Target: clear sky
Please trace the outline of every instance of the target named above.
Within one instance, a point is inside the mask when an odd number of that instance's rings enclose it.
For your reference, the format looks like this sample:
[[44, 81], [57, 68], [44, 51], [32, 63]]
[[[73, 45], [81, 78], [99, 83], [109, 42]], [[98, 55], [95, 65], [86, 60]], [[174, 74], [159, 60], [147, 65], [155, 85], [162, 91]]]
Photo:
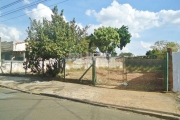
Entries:
[[78, 25], [83, 27], [87, 25], [91, 25], [87, 33], [93, 33], [93, 30], [99, 27], [104, 26], [108, 26], [120, 28], [123, 25], [128, 26], [132, 36], [131, 41], [121, 52], [118, 48], [117, 51], [118, 53], [123, 52], [130, 52], [136, 55], [144, 55], [156, 41], [160, 40], [164, 40], [176, 42], [180, 43], [180, 0], [0, 0], [0, 36], [2, 39], [2, 41], [10, 41], [14, 40], [16, 41], [20, 41], [24, 40], [27, 36], [26, 30], [30, 23], [29, 18], [41, 20], [45, 17], [50, 20], [50, 17], [52, 13], [51, 9], [57, 4], [59, 11], [64, 9], [64, 15], [66, 20], [69, 21], [75, 18]]

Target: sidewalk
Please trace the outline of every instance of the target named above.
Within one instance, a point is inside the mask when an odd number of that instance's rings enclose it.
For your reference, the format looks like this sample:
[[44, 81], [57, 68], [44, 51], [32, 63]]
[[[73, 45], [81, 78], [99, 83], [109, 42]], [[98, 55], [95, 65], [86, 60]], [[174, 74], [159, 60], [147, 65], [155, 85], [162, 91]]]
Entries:
[[21, 90], [22, 91], [36, 94], [40, 94], [52, 96], [79, 101], [87, 103], [96, 105], [116, 108], [118, 109], [131, 111], [136, 112], [144, 113], [155, 114], [163, 116], [163, 115], [167, 116], [168, 115], [175, 116], [180, 118], [180, 98], [178, 98], [178, 94], [176, 93], [167, 93], [149, 92], [120, 90], [109, 88], [106, 86], [102, 87], [97, 87], [79, 84], [77, 84], [55, 81], [41, 81], [37, 78], [20, 77], [0, 76], [0, 86], [7, 87], [13, 89]]

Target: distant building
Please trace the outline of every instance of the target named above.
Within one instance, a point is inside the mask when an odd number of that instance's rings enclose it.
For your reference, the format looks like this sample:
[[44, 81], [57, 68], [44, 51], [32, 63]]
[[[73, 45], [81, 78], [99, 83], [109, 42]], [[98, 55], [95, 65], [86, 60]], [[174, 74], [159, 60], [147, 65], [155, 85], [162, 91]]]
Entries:
[[25, 51], [26, 43], [24, 42], [18, 42], [10, 41], [12, 42], [3, 41], [5, 42], [1, 42], [1, 60], [11, 60], [13, 57], [13, 60], [22, 61], [26, 60], [25, 59]]

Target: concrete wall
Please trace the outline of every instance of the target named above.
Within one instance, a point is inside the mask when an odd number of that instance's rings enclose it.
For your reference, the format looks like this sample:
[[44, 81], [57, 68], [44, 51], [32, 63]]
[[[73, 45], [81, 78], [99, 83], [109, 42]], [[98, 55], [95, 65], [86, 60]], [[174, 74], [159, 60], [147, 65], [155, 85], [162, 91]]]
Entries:
[[180, 52], [176, 52], [178, 53], [174, 53], [172, 54], [173, 64], [173, 91], [175, 92], [179, 92], [180, 90]]
[[[25, 69], [23, 67], [23, 62], [25, 61], [13, 61], [12, 64], [12, 73], [24, 74], [25, 73]], [[11, 61], [2, 61], [2, 67], [3, 73], [10, 73], [11, 65]], [[2, 73], [1, 69], [0, 72], [1, 73]]]
[[24, 42], [19, 42], [15, 43], [15, 46], [14, 51], [25, 51], [26, 49], [26, 43]]
[[[112, 68], [123, 68], [123, 63], [121, 59], [112, 58], [111, 57], [109, 61], [104, 57], [97, 57], [96, 60], [96, 67], [99, 68], [103, 68], [107, 67]], [[67, 60], [66, 69], [73, 69], [71, 68], [76, 69], [83, 69], [81, 68], [87, 69], [92, 63], [92, 58], [79, 58], [81, 59], [71, 60]]]
[[[92, 58], [82, 58], [78, 59], [72, 60], [67, 60], [66, 68], [67, 70], [72, 69], [85, 69], [89, 68], [92, 63]], [[121, 59], [110, 58], [109, 63], [107, 59], [103, 57], [104, 58], [96, 58], [96, 67], [98, 68], [102, 68], [110, 66], [108, 67], [110, 68], [123, 68], [123, 63]], [[23, 62], [25, 61], [13, 61], [12, 64], [12, 73], [16, 73], [23, 74], [25, 73], [25, 69], [23, 67]], [[9, 61], [5, 60], [7, 61], [2, 61], [2, 68], [4, 73], [10, 73], [11, 63], [10, 59]], [[49, 62], [47, 59], [44, 63], [44, 68], [46, 71], [46, 64], [50, 63]], [[42, 62], [40, 62], [40, 66], [42, 67]], [[29, 68], [27, 72], [30, 72], [30, 70]], [[0, 72], [1, 74], [1, 69]]]
[[70, 59], [65, 62], [67, 62], [66, 65], [66, 69], [85, 69], [89, 68], [92, 63], [92, 59], [89, 58], [85, 59], [87, 58], [82, 59], [84, 58], [81, 58], [73, 60]]
[[16, 42], [12, 41], [10, 42], [5, 41], [1, 42], [1, 48], [2, 52], [7, 51], [25, 51], [26, 44], [25, 46], [26, 43], [24, 42]]
[[13, 51], [14, 49], [14, 42], [12, 41], [10, 42], [4, 41], [2, 42], [1, 43], [1, 52], [8, 51]]

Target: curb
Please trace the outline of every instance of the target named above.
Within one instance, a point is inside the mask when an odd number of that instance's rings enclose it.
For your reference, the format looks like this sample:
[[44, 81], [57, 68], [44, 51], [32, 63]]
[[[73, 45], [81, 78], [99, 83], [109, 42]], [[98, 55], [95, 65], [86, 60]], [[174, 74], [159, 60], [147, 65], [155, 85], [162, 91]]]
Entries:
[[92, 105], [102, 107], [112, 108], [125, 111], [136, 113], [144, 115], [147, 115], [159, 118], [165, 119], [176, 120], [180, 120], [180, 116], [179, 114], [164, 112], [153, 110], [139, 108], [127, 107], [121, 106], [110, 104], [105, 104], [103, 103], [90, 101], [86, 99], [82, 100], [83, 99], [78, 99], [67, 97], [57, 95], [53, 94], [43, 93], [36, 93], [30, 92], [23, 90], [12, 88], [6, 86], [0, 85], [0, 87], [6, 88], [19, 91], [25, 93], [27, 93], [36, 95], [40, 95], [45, 96], [58, 98], [62, 99], [66, 99], [71, 101], [83, 103]]
[[52, 94], [44, 93], [40, 93], [40, 95], [51, 97], [53, 97], [63, 99], [71, 100], [71, 101], [83, 103], [92, 105], [102, 107], [113, 108], [115, 109], [127, 111], [140, 114], [152, 116], [165, 119], [176, 120], [180, 120], [180, 116], [179, 114], [164, 112], [152, 110], [138, 108], [126, 107], [116, 105], [110, 104], [106, 104], [98, 102], [93, 102], [85, 99], [85, 100], [78, 99], [66, 97]]

